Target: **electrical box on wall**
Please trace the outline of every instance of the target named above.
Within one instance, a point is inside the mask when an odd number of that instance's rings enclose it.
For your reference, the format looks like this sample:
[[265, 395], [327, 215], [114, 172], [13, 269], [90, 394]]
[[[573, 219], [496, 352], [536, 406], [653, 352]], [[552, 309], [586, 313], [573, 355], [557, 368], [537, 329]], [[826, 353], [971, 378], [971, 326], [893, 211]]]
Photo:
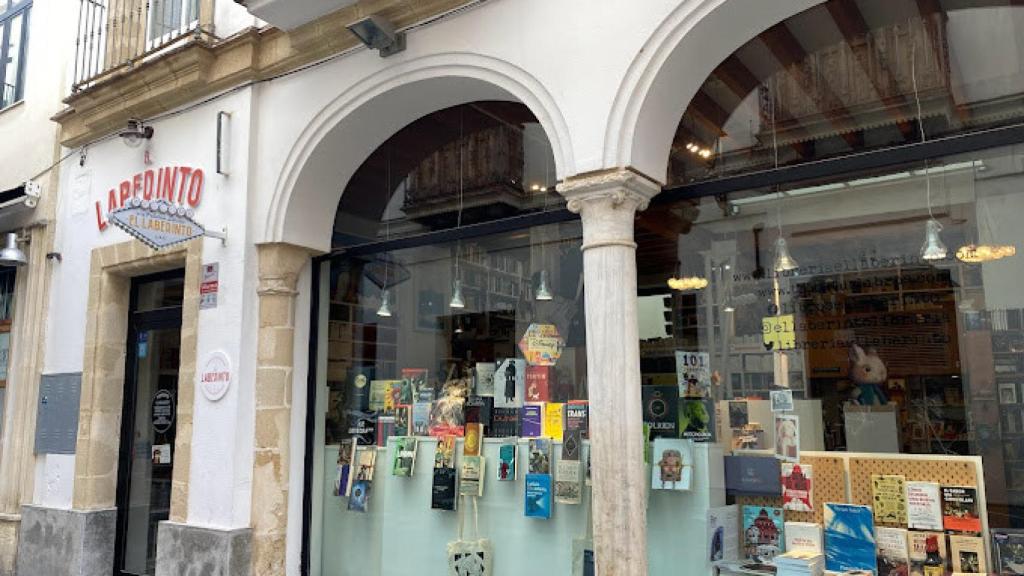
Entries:
[[74, 454], [76, 448], [81, 382], [81, 373], [43, 375], [40, 382], [35, 441], [35, 454]]

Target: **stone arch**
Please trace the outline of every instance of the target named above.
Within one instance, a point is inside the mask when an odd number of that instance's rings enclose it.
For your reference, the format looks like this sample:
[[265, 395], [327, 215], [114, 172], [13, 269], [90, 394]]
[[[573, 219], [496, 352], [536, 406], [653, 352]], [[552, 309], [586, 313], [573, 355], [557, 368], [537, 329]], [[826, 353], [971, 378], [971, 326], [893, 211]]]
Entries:
[[818, 4], [824, 0], [784, 0], [766, 2], [762, 0], [695, 0], [682, 2], [657, 28], [630, 66], [616, 95], [605, 134], [604, 161], [605, 166], [631, 167], [662, 183], [666, 182], [666, 171], [673, 136], [690, 100], [717, 65], [747, 42], [771, 26]]
[[499, 59], [467, 53], [448, 53], [417, 58], [382, 70], [352, 85], [318, 113], [302, 133], [292, 148], [275, 186], [261, 242], [284, 242], [320, 251], [330, 250], [330, 234], [339, 200], [347, 182], [361, 163], [393, 134], [414, 120], [441, 109], [478, 100], [503, 100], [521, 102], [533, 112], [548, 137], [554, 157], [556, 173], [559, 178], [575, 173], [568, 126], [553, 98], [539, 81], [523, 70]]

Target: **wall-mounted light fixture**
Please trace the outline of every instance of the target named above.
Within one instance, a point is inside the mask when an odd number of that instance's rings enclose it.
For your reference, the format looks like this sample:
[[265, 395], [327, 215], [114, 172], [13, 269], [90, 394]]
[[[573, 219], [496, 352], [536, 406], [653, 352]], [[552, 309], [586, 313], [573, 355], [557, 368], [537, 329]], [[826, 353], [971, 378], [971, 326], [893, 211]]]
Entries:
[[146, 126], [142, 120], [133, 118], [128, 120], [128, 124], [127, 128], [118, 134], [122, 139], [126, 145], [132, 148], [137, 148], [142, 142], [152, 138], [154, 130], [151, 126]]
[[0, 249], [0, 265], [7, 266], [21, 267], [27, 264], [28, 260], [26, 255], [18, 246], [18, 234], [11, 232], [6, 234], [6, 244], [3, 249]]
[[371, 15], [346, 26], [363, 44], [369, 48], [378, 50], [381, 57], [386, 57], [403, 51], [406, 46], [406, 33], [397, 32], [389, 21], [378, 15]]

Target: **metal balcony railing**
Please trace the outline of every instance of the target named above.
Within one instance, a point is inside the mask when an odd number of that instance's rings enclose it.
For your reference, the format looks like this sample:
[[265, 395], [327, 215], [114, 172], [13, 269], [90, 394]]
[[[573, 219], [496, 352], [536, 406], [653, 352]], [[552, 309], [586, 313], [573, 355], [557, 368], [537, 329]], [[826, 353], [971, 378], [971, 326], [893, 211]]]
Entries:
[[213, 0], [79, 0], [80, 4], [76, 42], [76, 53], [72, 92], [85, 89], [116, 71], [133, 66], [177, 44], [192, 38], [212, 37]]

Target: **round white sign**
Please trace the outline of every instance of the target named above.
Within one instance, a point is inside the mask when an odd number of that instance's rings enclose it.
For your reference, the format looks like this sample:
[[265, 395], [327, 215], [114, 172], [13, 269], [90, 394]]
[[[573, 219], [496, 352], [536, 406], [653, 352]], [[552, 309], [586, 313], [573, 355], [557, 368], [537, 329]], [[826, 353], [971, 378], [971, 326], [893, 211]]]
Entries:
[[223, 397], [229, 389], [232, 378], [231, 362], [224, 351], [213, 351], [208, 354], [201, 365], [198, 376], [199, 386], [204, 396], [210, 401], [217, 401]]

